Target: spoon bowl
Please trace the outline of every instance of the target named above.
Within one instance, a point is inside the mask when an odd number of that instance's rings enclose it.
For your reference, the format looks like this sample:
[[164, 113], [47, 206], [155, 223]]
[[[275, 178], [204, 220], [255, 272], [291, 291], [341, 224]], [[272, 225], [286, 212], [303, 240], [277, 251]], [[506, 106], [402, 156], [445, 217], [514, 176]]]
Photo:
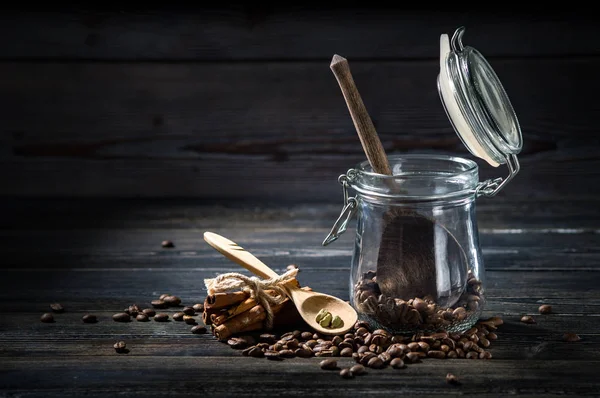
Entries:
[[[335, 335], [344, 334], [352, 329], [358, 318], [356, 310], [348, 303], [336, 297], [318, 292], [302, 290], [297, 286], [293, 284], [287, 284], [285, 287], [289, 298], [293, 301], [299, 313], [306, 323], [317, 332], [328, 335]], [[279, 275], [257, 258], [234, 242], [217, 234], [210, 232], [204, 232], [204, 239], [207, 243], [228, 258], [260, 277], [267, 279], [279, 277]], [[316, 320], [317, 313], [323, 309], [329, 311], [333, 316], [337, 315], [341, 318], [343, 322], [342, 326], [335, 328], [322, 327]]]

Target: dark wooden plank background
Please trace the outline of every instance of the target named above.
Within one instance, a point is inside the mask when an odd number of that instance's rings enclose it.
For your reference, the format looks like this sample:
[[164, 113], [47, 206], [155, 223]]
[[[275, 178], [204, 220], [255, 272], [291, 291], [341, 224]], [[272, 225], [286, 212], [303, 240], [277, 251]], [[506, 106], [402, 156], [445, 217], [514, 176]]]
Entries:
[[[212, 199], [236, 199], [242, 196], [255, 200], [338, 202], [340, 195], [336, 177], [364, 157], [341, 93], [328, 66], [334, 52], [348, 58], [361, 92], [389, 153], [426, 152], [449, 153], [470, 157], [451, 128], [440, 103], [436, 88], [439, 36], [465, 24], [468, 29], [464, 40], [485, 54], [501, 78], [519, 116], [524, 135], [521, 174], [493, 201], [550, 200], [593, 200], [598, 194], [598, 145], [596, 116], [598, 111], [600, 33], [595, 19], [586, 13], [555, 11], [486, 12], [481, 10], [429, 11], [416, 9], [226, 6], [125, 11], [69, 10], [54, 12], [8, 10], [0, 16], [0, 80], [2, 119], [0, 126], [0, 162], [1, 194], [10, 196], [145, 197], [188, 197]], [[482, 178], [504, 175], [505, 169], [494, 169], [480, 162]]]

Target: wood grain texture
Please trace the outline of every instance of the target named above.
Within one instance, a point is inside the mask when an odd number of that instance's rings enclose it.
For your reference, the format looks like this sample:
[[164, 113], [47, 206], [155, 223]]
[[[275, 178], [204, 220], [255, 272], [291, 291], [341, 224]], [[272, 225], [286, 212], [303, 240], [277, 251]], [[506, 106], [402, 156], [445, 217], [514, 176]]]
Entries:
[[6, 10], [0, 17], [0, 59], [62, 59], [133, 60], [239, 60], [262, 59], [329, 59], [336, 51], [352, 59], [365, 58], [398, 59], [407, 58], [435, 58], [438, 54], [439, 34], [450, 33], [460, 25], [467, 26], [466, 42], [490, 56], [540, 56], [600, 54], [595, 18], [590, 13], [570, 11], [566, 9], [536, 8], [528, 12], [526, 7], [489, 11], [474, 6], [430, 9], [405, 5], [385, 8], [358, 6], [342, 8], [299, 6], [270, 6], [257, 4], [249, 6], [197, 7], [157, 9], [138, 7], [132, 10], [97, 10], [89, 9], [42, 12], [24, 9], [20, 12]]
[[[2, 63], [0, 73], [12, 77], [1, 81], [5, 114], [0, 131], [0, 177], [11, 182], [0, 187], [2, 195], [165, 197], [239, 198], [268, 200], [339, 201], [338, 175], [365, 158], [327, 62], [299, 63], [183, 64], [60, 64]], [[594, 78], [600, 59], [497, 60], [493, 63], [515, 106], [525, 135], [520, 174], [494, 200], [595, 199], [599, 193], [597, 184], [590, 184], [598, 170], [596, 126], [598, 79]], [[409, 62], [353, 62], [353, 73], [387, 153], [433, 152], [470, 157], [451, 128], [434, 85], [438, 67], [434, 60]], [[481, 179], [504, 175], [505, 170], [481, 165]]]
[[[497, 221], [506, 209], [500, 207], [486, 213], [490, 223], [480, 235], [487, 267], [486, 290], [488, 301], [484, 316], [502, 315], [504, 322], [491, 349], [493, 360], [475, 363], [465, 360], [427, 360], [400, 370], [370, 371], [363, 379], [343, 380], [336, 372], [320, 371], [317, 358], [286, 360], [280, 363], [244, 357], [238, 351], [216, 341], [210, 334], [194, 336], [184, 322], [115, 323], [110, 316], [134, 302], [144, 307], [165, 291], [180, 296], [186, 306], [203, 300], [206, 294], [201, 280], [228, 271], [248, 272], [227, 260], [202, 241], [202, 232], [212, 229], [230, 237], [280, 272], [291, 262], [300, 265], [299, 283], [347, 299], [352, 233], [326, 249], [318, 246], [335, 205], [267, 207], [219, 205], [199, 205], [196, 201], [34, 200], [7, 200], [1, 202], [6, 213], [0, 225], [0, 249], [3, 253], [0, 284], [0, 396], [43, 397], [68, 396], [195, 396], [201, 393], [213, 396], [279, 396], [293, 393], [305, 396], [355, 396], [373, 393], [439, 396], [466, 394], [486, 397], [515, 396], [595, 395], [597, 391], [597, 367], [600, 363], [600, 292], [596, 288], [600, 234], [582, 227], [584, 218], [572, 218], [571, 229], [564, 229], [560, 216], [540, 224], [526, 218], [512, 229]], [[51, 302], [61, 302], [65, 308], [64, 314], [55, 314], [56, 323], [46, 324], [39, 322], [40, 313], [47, 312]], [[112, 346], [116, 340], [126, 340], [130, 351], [127, 355], [116, 354]], [[560, 339], [566, 331], [578, 333], [583, 339], [577, 343], [566, 343]], [[458, 387], [445, 384], [446, 372], [457, 374], [463, 384]], [[100, 322], [86, 325], [80, 320], [84, 313], [96, 314]], [[554, 313], [542, 316], [536, 313], [540, 304], [551, 304]], [[538, 322], [531, 326], [518, 321], [523, 314], [533, 315]], [[172, 239], [176, 247], [167, 250], [159, 246], [163, 239]], [[352, 359], [340, 359], [340, 366], [352, 365]], [[598, 219], [598, 215], [588, 216], [590, 227]], [[571, 214], [563, 202], [563, 214]]]

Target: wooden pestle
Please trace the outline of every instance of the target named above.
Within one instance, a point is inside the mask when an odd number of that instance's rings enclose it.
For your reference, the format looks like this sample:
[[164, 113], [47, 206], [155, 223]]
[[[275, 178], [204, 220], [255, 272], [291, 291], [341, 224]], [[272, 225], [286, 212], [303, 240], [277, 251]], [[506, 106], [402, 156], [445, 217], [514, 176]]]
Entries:
[[[377, 263], [377, 282], [382, 293], [387, 296], [407, 300], [416, 297], [437, 296], [435, 253], [435, 222], [404, 207], [393, 207], [383, 214], [382, 226], [382, 234]], [[379, 174], [392, 176], [392, 172], [385, 151], [356, 86], [347, 59], [336, 54], [333, 58], [330, 66], [339, 84], [365, 153], [373, 171]], [[393, 179], [387, 179], [391, 192], [401, 192]]]

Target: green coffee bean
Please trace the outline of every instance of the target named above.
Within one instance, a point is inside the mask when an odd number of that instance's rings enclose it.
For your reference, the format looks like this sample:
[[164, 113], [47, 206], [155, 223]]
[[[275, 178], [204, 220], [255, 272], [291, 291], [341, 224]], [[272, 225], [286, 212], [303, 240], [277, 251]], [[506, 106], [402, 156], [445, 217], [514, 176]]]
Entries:
[[320, 320], [319, 325], [325, 328], [326, 328], [330, 326], [332, 320], [332, 316], [331, 313], [327, 312], [324, 317]]
[[331, 328], [337, 329], [338, 328], [342, 327], [344, 324], [342, 319], [337, 315], [336, 315], [332, 318], [331, 323]]
[[316, 316], [316, 322], [320, 323], [326, 315], [331, 314], [325, 309], [321, 309]]

